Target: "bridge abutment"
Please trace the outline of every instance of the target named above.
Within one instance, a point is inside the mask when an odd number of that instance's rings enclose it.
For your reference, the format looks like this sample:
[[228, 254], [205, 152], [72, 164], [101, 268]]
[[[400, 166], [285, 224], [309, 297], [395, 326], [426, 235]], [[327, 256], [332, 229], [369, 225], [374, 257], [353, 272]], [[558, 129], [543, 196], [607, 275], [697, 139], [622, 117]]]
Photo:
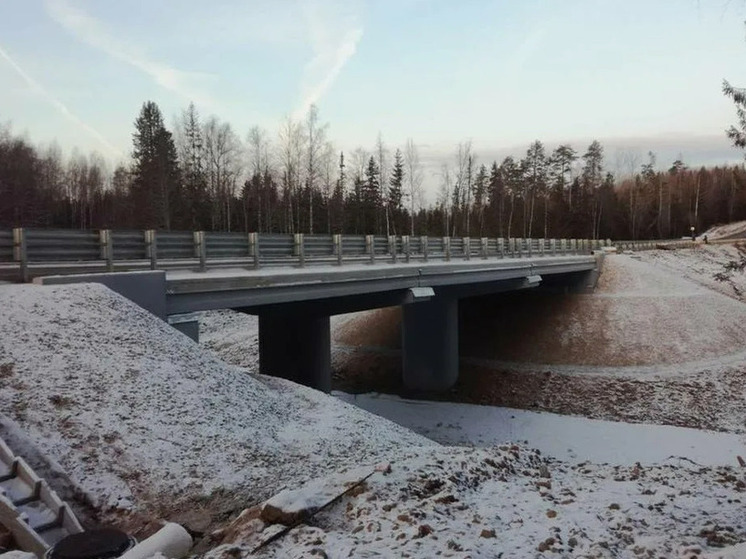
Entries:
[[262, 374], [280, 377], [327, 392], [331, 391], [331, 365], [330, 320], [329, 316], [320, 316], [278, 313], [278, 314], [259, 314], [259, 356], [260, 370]]
[[406, 387], [414, 390], [433, 391], [445, 390], [453, 386], [458, 378], [458, 298], [435, 298], [431, 301], [402, 306], [402, 341], [403, 381]]

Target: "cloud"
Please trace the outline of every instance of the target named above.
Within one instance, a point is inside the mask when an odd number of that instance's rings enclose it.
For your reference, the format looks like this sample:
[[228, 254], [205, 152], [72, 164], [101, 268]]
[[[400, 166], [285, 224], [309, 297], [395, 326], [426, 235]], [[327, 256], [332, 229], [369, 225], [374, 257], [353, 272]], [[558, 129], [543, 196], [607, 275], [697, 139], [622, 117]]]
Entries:
[[66, 0], [46, 0], [47, 13], [58, 23], [82, 41], [131, 66], [145, 73], [163, 88], [173, 92], [187, 100], [203, 106], [213, 106], [214, 104], [210, 98], [196, 89], [191, 83], [196, 79], [204, 79], [207, 74], [182, 71], [148, 58], [139, 48], [124, 43], [109, 33], [99, 21], [78, 8], [72, 5]]
[[64, 104], [22, 69], [8, 53], [0, 45], [0, 58], [4, 59], [13, 69], [28, 85], [31, 89], [41, 96], [55, 108], [60, 113], [74, 124], [83, 130], [98, 141], [112, 156], [119, 158], [123, 156], [123, 152], [112, 145], [104, 136], [91, 126], [86, 123], [76, 115]]
[[322, 0], [312, 0], [303, 4], [313, 56], [305, 66], [301, 89], [300, 102], [293, 117], [299, 118], [306, 114], [311, 105], [318, 103], [331, 86], [345, 65], [355, 53], [363, 32], [355, 6], [355, 2], [338, 3]]

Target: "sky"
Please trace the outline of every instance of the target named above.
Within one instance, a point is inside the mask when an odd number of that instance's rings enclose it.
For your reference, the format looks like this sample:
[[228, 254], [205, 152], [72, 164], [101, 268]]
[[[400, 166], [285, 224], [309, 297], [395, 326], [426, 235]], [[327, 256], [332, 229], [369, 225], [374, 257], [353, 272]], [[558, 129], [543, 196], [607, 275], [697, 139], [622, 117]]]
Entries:
[[581, 152], [595, 138], [605, 144], [608, 169], [619, 167], [620, 153], [656, 151], [659, 166], [666, 168], [680, 154], [689, 165], [741, 162], [744, 155], [730, 146], [723, 131], [736, 120], [732, 102], [722, 95], [722, 79], [746, 86], [746, 2], [737, 0], [222, 0], [0, 0], [0, 119], [39, 144], [55, 141], [65, 150], [97, 151], [114, 163], [130, 158], [133, 123], [144, 101], [156, 101], [170, 126], [191, 101], [203, 117], [213, 114], [230, 123], [243, 139], [254, 124], [267, 129], [273, 137], [284, 119], [302, 117], [313, 102], [338, 149], [373, 148], [379, 134], [392, 149], [412, 137], [430, 169], [452, 156], [458, 143], [470, 140], [481, 163], [510, 154], [522, 156], [530, 142], [539, 138], [550, 148], [569, 142]]

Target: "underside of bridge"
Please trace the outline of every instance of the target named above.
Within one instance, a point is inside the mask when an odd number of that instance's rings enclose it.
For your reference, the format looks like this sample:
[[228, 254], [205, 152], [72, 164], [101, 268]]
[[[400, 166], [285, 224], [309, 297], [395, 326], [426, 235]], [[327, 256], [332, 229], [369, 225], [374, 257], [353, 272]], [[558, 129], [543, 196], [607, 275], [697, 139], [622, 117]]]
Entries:
[[407, 388], [418, 391], [443, 391], [453, 386], [458, 379], [459, 370], [458, 351], [458, 305], [461, 298], [532, 288], [542, 285], [546, 290], [573, 291], [592, 289], [598, 274], [591, 272], [574, 272], [549, 276], [545, 280], [538, 276], [462, 286], [447, 286], [435, 289], [406, 290], [356, 297], [328, 299], [298, 304], [282, 304], [257, 307], [243, 307], [235, 310], [259, 316], [259, 356], [261, 373], [284, 378], [328, 392], [331, 388], [331, 361], [330, 316], [363, 310], [401, 305], [402, 309], [402, 358], [403, 382]]

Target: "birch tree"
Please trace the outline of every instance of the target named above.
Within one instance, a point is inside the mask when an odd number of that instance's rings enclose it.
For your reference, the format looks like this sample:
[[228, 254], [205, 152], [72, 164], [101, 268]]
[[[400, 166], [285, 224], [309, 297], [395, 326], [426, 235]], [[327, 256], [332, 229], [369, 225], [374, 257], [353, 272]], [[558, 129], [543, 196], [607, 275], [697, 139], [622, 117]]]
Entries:
[[404, 154], [404, 164], [406, 187], [406, 195], [409, 203], [410, 223], [410, 235], [414, 235], [415, 229], [415, 216], [422, 202], [422, 185], [423, 179], [422, 168], [417, 147], [413, 140], [410, 137], [406, 142]]

